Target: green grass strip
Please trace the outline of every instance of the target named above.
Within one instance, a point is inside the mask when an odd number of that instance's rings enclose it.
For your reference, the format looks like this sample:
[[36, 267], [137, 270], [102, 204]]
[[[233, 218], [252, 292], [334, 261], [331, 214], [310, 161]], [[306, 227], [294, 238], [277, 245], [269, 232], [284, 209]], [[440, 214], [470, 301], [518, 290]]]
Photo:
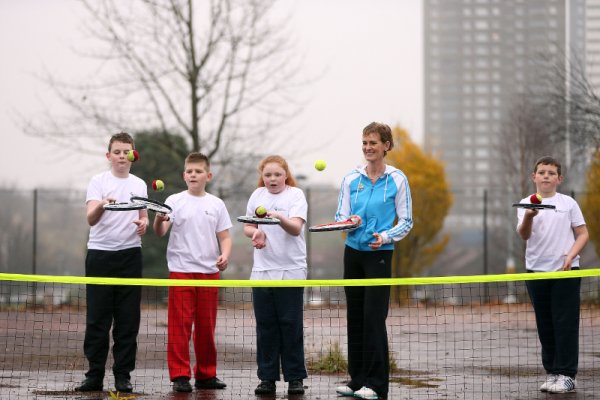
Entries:
[[600, 276], [600, 269], [581, 270], [539, 273], [529, 273], [461, 276], [431, 277], [372, 279], [340, 279], [318, 280], [283, 280], [279, 281], [267, 280], [188, 280], [137, 278], [118, 278], [44, 275], [9, 274], [4, 273], [0, 274], [0, 281], [13, 281], [76, 284], [131, 285], [148, 286], [191, 286], [214, 287], [311, 287], [324, 286], [329, 287], [340, 286], [385, 286], [458, 284], [521, 281], [543, 279], [553, 279]]

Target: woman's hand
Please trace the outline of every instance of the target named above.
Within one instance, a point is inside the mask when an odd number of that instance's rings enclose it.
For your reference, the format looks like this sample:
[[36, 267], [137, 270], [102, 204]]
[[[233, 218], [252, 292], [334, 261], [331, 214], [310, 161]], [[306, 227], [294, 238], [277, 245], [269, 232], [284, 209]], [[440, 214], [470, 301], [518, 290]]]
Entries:
[[382, 246], [383, 242], [383, 240], [382, 236], [378, 233], [373, 233], [373, 237], [375, 237], [375, 241], [370, 243], [369, 246], [372, 250], [376, 250], [378, 249]]
[[360, 216], [356, 215], [352, 215], [348, 218], [355, 224], [360, 225], [362, 222], [362, 218]]

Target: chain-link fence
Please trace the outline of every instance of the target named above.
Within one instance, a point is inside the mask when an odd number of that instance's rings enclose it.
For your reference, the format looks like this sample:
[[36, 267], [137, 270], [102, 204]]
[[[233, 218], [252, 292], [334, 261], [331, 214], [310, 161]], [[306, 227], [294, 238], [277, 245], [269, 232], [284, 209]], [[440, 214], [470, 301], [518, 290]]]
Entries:
[[[85, 215], [85, 192], [77, 190], [6, 190], [0, 190], [0, 227], [0, 272], [7, 273], [62, 275], [84, 275], [84, 260], [89, 229]], [[450, 234], [449, 243], [433, 264], [422, 271], [425, 276], [477, 275], [524, 272], [524, 243], [516, 233], [516, 210], [511, 205], [522, 197], [500, 189], [474, 192], [466, 190], [453, 192], [454, 204], [467, 205], [469, 212], [462, 215], [452, 212], [446, 219], [443, 234]], [[337, 232], [306, 234], [309, 266], [309, 279], [328, 279], [341, 278], [343, 273], [343, 235]], [[228, 269], [223, 274], [224, 279], [248, 279], [252, 264], [252, 247], [242, 231], [243, 226], [235, 221], [236, 217], [244, 214], [249, 192], [231, 192], [225, 200], [233, 222], [232, 234], [234, 246]], [[313, 186], [304, 188], [309, 204], [309, 225], [332, 221], [337, 203], [338, 188], [330, 186]], [[150, 230], [143, 239], [145, 277], [167, 277], [165, 255], [167, 237], [157, 238]], [[434, 300], [438, 297], [460, 302], [461, 294], [448, 295], [443, 287], [417, 288], [413, 294], [416, 299]], [[590, 242], [582, 254], [582, 268], [600, 267], [594, 245]], [[513, 294], [481, 292], [482, 299], [503, 298]], [[316, 299], [326, 301], [339, 299], [340, 292], [322, 295], [335, 298]], [[580, 200], [586, 193], [568, 193]]]

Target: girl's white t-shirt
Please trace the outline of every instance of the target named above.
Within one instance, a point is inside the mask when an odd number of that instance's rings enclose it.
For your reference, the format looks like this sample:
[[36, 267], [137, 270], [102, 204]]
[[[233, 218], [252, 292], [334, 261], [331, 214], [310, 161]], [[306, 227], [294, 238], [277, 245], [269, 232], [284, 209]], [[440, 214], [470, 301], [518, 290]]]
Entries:
[[167, 197], [165, 203], [171, 207], [173, 211], [170, 215], [172, 225], [166, 254], [169, 271], [175, 272], [212, 274], [219, 271], [216, 265], [216, 261], [220, 254], [219, 242], [216, 234], [232, 227], [230, 216], [223, 201], [217, 197], [208, 193], [202, 196], [194, 196], [185, 191]]
[[[261, 249], [254, 249], [254, 262], [251, 279], [306, 279], [306, 248], [304, 228], [298, 236], [290, 235], [278, 225], [258, 225], [258, 228], [264, 231], [266, 235], [266, 246]], [[254, 216], [256, 207], [263, 205], [268, 211], [276, 211], [289, 218], [300, 217], [303, 221], [307, 221], [307, 203], [303, 192], [299, 188], [287, 186], [282, 192], [275, 194], [270, 193], [266, 187], [257, 188], [252, 194], [247, 204], [246, 215]]]
[[[527, 243], [525, 259], [527, 270], [539, 272], [551, 272], [560, 270], [563, 264], [566, 255], [576, 240], [572, 229], [586, 224], [584, 218], [577, 202], [569, 196], [557, 192], [553, 197], [543, 198], [542, 204], [555, 205], [557, 210], [540, 210], [533, 220], [532, 233]], [[523, 220], [525, 210], [520, 208], [518, 212], [518, 220], [517, 229]], [[579, 255], [572, 260], [572, 267], [579, 267]], [[529, 197], [521, 199], [521, 203], [530, 203]]]
[[[136, 233], [137, 227], [132, 221], [139, 219], [139, 210], [130, 211], [105, 211], [96, 225], [91, 226], [87, 247], [94, 250], [116, 251], [136, 247], [141, 247], [141, 237]], [[93, 200], [101, 201], [106, 198], [112, 198], [119, 202], [129, 202], [132, 195], [147, 197], [147, 187], [144, 181], [130, 173], [127, 178], [120, 178], [113, 175], [110, 170], [93, 176], [87, 188], [86, 203]]]

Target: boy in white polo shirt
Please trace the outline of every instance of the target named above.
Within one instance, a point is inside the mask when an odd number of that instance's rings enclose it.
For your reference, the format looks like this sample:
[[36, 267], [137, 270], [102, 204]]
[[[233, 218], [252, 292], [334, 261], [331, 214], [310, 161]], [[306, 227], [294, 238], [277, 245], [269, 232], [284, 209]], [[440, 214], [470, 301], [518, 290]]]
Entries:
[[[583, 216], [577, 203], [573, 198], [556, 192], [558, 185], [562, 182], [561, 165], [553, 157], [542, 157], [536, 161], [532, 178], [538, 194], [542, 195], [542, 204], [555, 205], [556, 211], [541, 211], [530, 209], [519, 209], [517, 231], [523, 240], [527, 240], [526, 251], [526, 268], [528, 272], [537, 273], [579, 269], [579, 254], [586, 244], [589, 237]], [[540, 387], [541, 392], [562, 393], [575, 391], [578, 366], [579, 337], [580, 293], [581, 278], [564, 278], [559, 279], [530, 280], [526, 283], [535, 313], [539, 340], [541, 344], [542, 362], [547, 374], [546, 380]], [[529, 197], [520, 201], [524, 203], [530, 203]]]
[[[206, 185], [212, 178], [209, 159], [201, 153], [191, 153], [186, 157], [183, 175], [188, 190], [167, 197], [165, 202], [173, 211], [170, 216], [157, 213], [153, 226], [155, 233], [162, 238], [173, 225], [167, 248], [167, 260], [170, 279], [220, 279], [220, 272], [226, 269], [232, 246], [229, 230], [232, 226], [229, 214], [223, 201], [215, 196], [205, 191]], [[193, 340], [196, 357], [196, 364], [193, 371], [196, 389], [223, 389], [227, 385], [216, 377], [216, 349], [214, 337], [217, 315], [218, 287], [174, 287], [169, 287], [168, 302], [168, 349], [167, 353], [169, 372], [174, 391], [179, 392], [192, 392], [190, 381], [192, 372], [190, 366], [189, 342], [194, 324], [194, 335]]]
[[[110, 164], [110, 170], [96, 175], [92, 178], [87, 188], [86, 199], [87, 221], [91, 228], [87, 245], [88, 249], [85, 262], [85, 275], [91, 277], [142, 278], [142, 266], [141, 237], [146, 233], [148, 219], [146, 210], [122, 211], [105, 211], [104, 205], [113, 202], [128, 202], [132, 194], [147, 197], [147, 187], [143, 180], [129, 173], [132, 163], [127, 158], [127, 153], [134, 149], [134, 140], [128, 133], [120, 132], [110, 138], [106, 157]], [[112, 369], [115, 379], [115, 389], [120, 392], [133, 392], [130, 373], [135, 369], [137, 346], [137, 338], [140, 322], [141, 286], [87, 284], [86, 289], [86, 298], [87, 304], [84, 352], [89, 364], [85, 380], [75, 388], [76, 392], [102, 391], [106, 363], [109, 351], [111, 325], [114, 344], [112, 351], [114, 360]]]

